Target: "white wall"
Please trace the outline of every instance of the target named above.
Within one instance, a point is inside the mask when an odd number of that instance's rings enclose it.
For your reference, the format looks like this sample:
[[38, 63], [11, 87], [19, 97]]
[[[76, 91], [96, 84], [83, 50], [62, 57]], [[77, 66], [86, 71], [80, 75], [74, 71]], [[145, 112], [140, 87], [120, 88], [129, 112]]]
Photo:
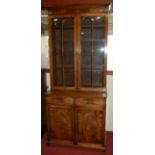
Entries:
[[107, 97], [106, 112], [106, 131], [113, 131], [113, 75], [108, 75], [107, 80]]

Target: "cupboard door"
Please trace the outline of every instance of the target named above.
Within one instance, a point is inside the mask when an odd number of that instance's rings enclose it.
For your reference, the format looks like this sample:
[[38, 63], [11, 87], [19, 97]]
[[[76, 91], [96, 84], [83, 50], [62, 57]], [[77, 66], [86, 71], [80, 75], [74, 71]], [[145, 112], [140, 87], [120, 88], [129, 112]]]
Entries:
[[49, 130], [50, 130], [49, 132], [50, 136], [52, 139], [67, 140], [73, 141], [73, 119], [72, 121], [73, 115], [73, 110], [70, 108], [66, 109], [68, 108], [60, 108], [56, 107], [58, 108], [50, 108], [48, 109], [49, 121]]
[[52, 18], [51, 20], [52, 26], [52, 49], [53, 65], [52, 63], [53, 69], [53, 80], [54, 86], [58, 86], [63, 87], [61, 86], [73, 87], [75, 86], [74, 73], [74, 31], [74, 18], [72, 17], [65, 17], [63, 18]]
[[81, 52], [81, 68], [80, 66], [81, 72], [80, 83], [81, 87], [98, 88], [103, 88], [104, 86], [104, 69], [105, 65], [104, 61], [105, 43], [105, 17], [103, 16], [83, 16], [80, 18], [81, 32], [80, 30]]
[[94, 102], [88, 99], [84, 98], [83, 99], [81, 98], [76, 101], [76, 117], [77, 135], [77, 141], [80, 143], [103, 143], [104, 139], [104, 112], [103, 103], [102, 105], [98, 105], [101, 104], [97, 101]]
[[66, 140], [73, 141], [73, 123], [73, 114], [74, 116], [72, 105], [71, 107], [71, 103], [67, 103], [63, 102], [64, 103], [58, 102], [60, 103], [56, 102], [62, 100], [62, 101], [66, 100], [67, 101], [69, 99], [55, 99], [54, 101], [49, 104], [47, 108], [48, 118], [48, 129], [49, 137], [52, 139], [62, 140]]

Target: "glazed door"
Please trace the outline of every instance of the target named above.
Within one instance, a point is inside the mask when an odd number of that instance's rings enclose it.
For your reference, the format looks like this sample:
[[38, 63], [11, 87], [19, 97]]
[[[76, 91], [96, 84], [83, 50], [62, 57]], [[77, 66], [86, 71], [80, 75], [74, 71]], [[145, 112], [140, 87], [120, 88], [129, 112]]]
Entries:
[[103, 15], [81, 15], [79, 20], [80, 24], [80, 28], [79, 32], [80, 38], [79, 43], [80, 41], [80, 69], [79, 69], [81, 74], [79, 78], [80, 78], [80, 87], [83, 88], [105, 88], [106, 70], [106, 53], [105, 55], [106, 39], [107, 28], [106, 26], [107, 22], [107, 18]]
[[75, 42], [74, 43], [75, 37], [75, 18], [71, 16], [63, 17], [65, 16], [59, 17], [53, 17], [49, 19], [50, 24], [49, 28], [50, 34], [50, 42], [51, 48], [50, 46], [51, 52], [50, 50], [51, 56], [50, 54], [51, 62], [51, 76], [52, 88], [62, 88], [67, 87], [72, 88], [70, 87], [75, 87], [75, 54], [74, 50]]

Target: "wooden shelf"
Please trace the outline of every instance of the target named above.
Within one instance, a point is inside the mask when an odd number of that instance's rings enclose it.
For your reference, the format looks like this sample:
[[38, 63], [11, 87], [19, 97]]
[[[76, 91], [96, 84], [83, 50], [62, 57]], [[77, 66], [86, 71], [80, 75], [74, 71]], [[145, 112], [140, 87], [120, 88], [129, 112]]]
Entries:
[[[73, 39], [69, 40], [63, 40], [63, 42], [71, 42], [72, 44], [73, 40]], [[62, 40], [55, 40], [55, 42], [60, 42]]]
[[[104, 56], [104, 53], [100, 54], [95, 54], [93, 51], [93, 56]], [[83, 55], [84, 51], [81, 55], [82, 56], [92, 56], [90, 52], [90, 54], [84, 54]], [[87, 52], [85, 52], [85, 53], [89, 53]], [[97, 52], [96, 51], [96, 53], [97, 53]]]
[[[73, 29], [73, 27], [62, 27], [65, 29]], [[55, 26], [51, 27], [55, 29], [60, 29], [61, 31], [61, 27], [53, 27]]]
[[63, 65], [63, 67], [61, 66], [55, 65], [54, 68], [63, 68], [70, 69], [74, 69], [74, 68], [73, 64], [72, 66], [68, 65]]
[[103, 67], [105, 66], [99, 67], [93, 67], [95, 66], [91, 67], [92, 66], [88, 67], [81, 67], [82, 70], [85, 70], [90, 71], [88, 70], [93, 71], [103, 71]]
[[92, 26], [94, 28], [105, 28], [105, 26], [103, 25], [92, 25], [94, 26], [90, 25], [83, 25], [82, 24], [81, 29], [84, 28], [90, 28], [91, 30]]
[[[73, 51], [66, 51], [68, 52], [64, 53], [64, 55], [69, 56], [69, 55], [72, 56], [74, 55]], [[61, 57], [61, 53], [56, 52], [52, 55], [55, 56], [60, 55]], [[58, 51], [58, 50], [57, 49], [57, 51]]]
[[93, 42], [91, 41], [96, 42], [105, 42], [105, 40], [103, 39], [96, 39], [92, 38], [94, 39], [89, 40], [91, 39], [81, 39], [81, 42]]

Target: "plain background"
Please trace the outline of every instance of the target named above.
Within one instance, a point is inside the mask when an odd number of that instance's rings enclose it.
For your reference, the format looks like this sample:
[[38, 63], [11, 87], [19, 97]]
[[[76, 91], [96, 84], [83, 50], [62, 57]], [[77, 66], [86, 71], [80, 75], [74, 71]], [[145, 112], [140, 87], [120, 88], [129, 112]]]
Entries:
[[[155, 154], [154, 144], [155, 132], [155, 111], [155, 101], [154, 97], [155, 79], [154, 69], [155, 63], [155, 46], [155, 33], [154, 13], [155, 15], [153, 0], [141, 1], [143, 0], [115, 0], [113, 14], [114, 12], [114, 23], [113, 27], [114, 43], [113, 63], [114, 61], [113, 70], [113, 85], [113, 111], [114, 151], [114, 155], [129, 155], [138, 154], [142, 155], [151, 154]], [[18, 155], [37, 155], [41, 154], [41, 70], [41, 1], [37, 0], [28, 0], [24, 1], [18, 0], [1, 1], [0, 8], [0, 37], [1, 41], [0, 48], [0, 118], [0, 154], [5, 155], [15, 154]]]

